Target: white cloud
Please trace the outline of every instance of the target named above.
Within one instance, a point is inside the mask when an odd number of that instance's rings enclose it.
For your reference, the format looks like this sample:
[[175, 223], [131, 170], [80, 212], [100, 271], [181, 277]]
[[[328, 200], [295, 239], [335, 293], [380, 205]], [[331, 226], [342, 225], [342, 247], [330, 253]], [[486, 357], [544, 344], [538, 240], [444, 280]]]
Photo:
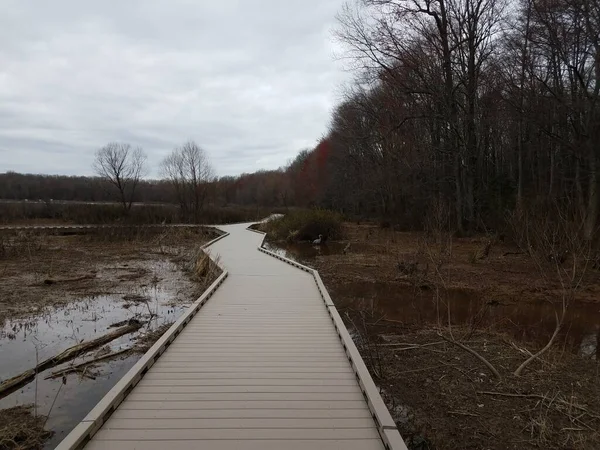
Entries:
[[112, 140], [125, 141], [145, 147], [155, 176], [159, 161], [173, 147], [191, 138], [207, 149], [220, 175], [248, 172], [263, 168], [276, 168], [294, 156], [301, 148], [313, 145], [325, 133], [338, 88], [347, 76], [333, 57], [332, 27], [343, 0], [244, 0], [224, 2], [193, 0], [83, 2], [79, 0], [30, 1], [4, 0], [3, 14], [0, 18], [0, 148], [0, 171], [11, 170], [41, 173], [89, 174], [94, 150]]

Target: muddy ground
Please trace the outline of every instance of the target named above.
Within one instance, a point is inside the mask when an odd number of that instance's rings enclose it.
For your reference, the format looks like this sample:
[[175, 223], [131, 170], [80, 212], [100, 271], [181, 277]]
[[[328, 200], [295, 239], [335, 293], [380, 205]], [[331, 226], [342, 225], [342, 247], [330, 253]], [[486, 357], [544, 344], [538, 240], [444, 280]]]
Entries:
[[[0, 381], [5, 380], [33, 367], [39, 362], [75, 345], [92, 340], [132, 324], [140, 324], [139, 328], [60, 366], [44, 371], [33, 381], [0, 399], [0, 449], [53, 448], [83, 417], [218, 275], [217, 267], [197, 263], [205, 260], [199, 246], [218, 235], [213, 229], [172, 229], [166, 228], [160, 230], [128, 229], [98, 230], [82, 234], [65, 231], [60, 234], [11, 232], [0, 235], [0, 352]], [[25, 434], [19, 424], [28, 413], [30, 424], [31, 435]], [[80, 364], [85, 365], [80, 369], [52, 377], [56, 373]], [[39, 426], [42, 419], [48, 434]], [[98, 358], [98, 363], [86, 364]]]
[[[440, 242], [417, 233], [402, 233], [369, 224], [345, 224], [346, 240], [321, 246], [306, 244], [272, 243], [287, 255], [317, 268], [347, 325], [353, 332], [358, 346], [385, 398], [404, 438], [411, 449], [599, 449], [600, 443], [600, 272], [588, 266], [579, 287], [568, 306], [562, 328], [550, 350], [515, 377], [514, 372], [520, 364], [547, 344], [556, 327], [555, 312], [561, 315], [564, 290], [556, 274], [557, 264], [553, 261], [541, 264], [509, 242], [496, 241], [482, 258], [489, 237], [453, 239], [440, 247]], [[481, 355], [497, 370], [499, 378], [477, 358], [450, 340], [457, 341]]]
[[[83, 298], [118, 293], [130, 293], [140, 288], [148, 287], [161, 281], [168, 282], [166, 274], [160, 272], [168, 269], [160, 266], [171, 261], [181, 266], [193, 258], [200, 245], [214, 236], [213, 232], [190, 229], [166, 229], [162, 231], [138, 229], [109, 229], [80, 234], [50, 234], [39, 232], [4, 233], [0, 238], [0, 274], [2, 281], [0, 288], [0, 325], [8, 318], [17, 318], [39, 313], [49, 306], [59, 306]], [[131, 304], [139, 302], [133, 296]]]

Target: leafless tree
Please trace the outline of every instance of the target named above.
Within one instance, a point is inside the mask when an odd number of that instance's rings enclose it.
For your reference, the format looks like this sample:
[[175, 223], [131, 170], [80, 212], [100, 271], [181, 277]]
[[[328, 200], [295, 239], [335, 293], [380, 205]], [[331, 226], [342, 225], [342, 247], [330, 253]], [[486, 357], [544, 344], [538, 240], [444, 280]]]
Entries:
[[182, 214], [189, 219], [191, 217], [197, 220], [204, 206], [206, 199], [209, 185], [214, 179], [214, 171], [207, 155], [203, 148], [193, 141], [189, 141], [181, 146], [176, 148], [162, 161], [161, 168], [163, 174], [172, 184], [178, 202], [182, 209]]
[[130, 144], [126, 143], [111, 142], [97, 151], [95, 157], [93, 168], [97, 175], [109, 181], [118, 191], [121, 204], [126, 212], [130, 210], [135, 194], [136, 189], [141, 179], [145, 174], [145, 164], [147, 157], [141, 147], [133, 148]]
[[480, 102], [482, 74], [495, 47], [495, 35], [499, 31], [504, 9], [504, 0], [362, 0], [356, 8], [346, 6], [340, 15], [337, 36], [347, 49], [347, 56], [372, 84], [371, 100], [379, 104], [374, 116], [380, 125], [372, 130], [382, 150], [384, 173], [379, 178], [384, 185], [393, 183], [398, 167], [390, 163], [390, 153], [395, 160], [399, 151], [406, 151], [406, 129], [410, 135], [415, 127], [421, 128], [422, 152], [434, 166], [435, 176], [444, 180], [434, 188], [436, 201], [443, 196], [454, 205], [456, 228], [461, 231], [465, 222], [472, 227], [476, 219], [477, 170], [484, 153], [480, 144]]

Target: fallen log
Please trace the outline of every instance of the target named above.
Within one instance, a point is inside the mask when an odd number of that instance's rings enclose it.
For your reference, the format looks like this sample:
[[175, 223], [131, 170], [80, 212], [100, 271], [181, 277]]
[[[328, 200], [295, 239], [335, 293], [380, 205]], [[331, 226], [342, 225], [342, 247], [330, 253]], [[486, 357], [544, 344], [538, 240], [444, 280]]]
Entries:
[[45, 370], [56, 366], [73, 359], [82, 354], [87, 352], [92, 349], [99, 347], [108, 343], [121, 336], [137, 331], [143, 324], [139, 323], [129, 325], [90, 341], [80, 343], [67, 349], [55, 356], [47, 359], [36, 365], [37, 366], [9, 379], [5, 380], [0, 383], [0, 398], [2, 398], [34, 380], [36, 375]]
[[83, 362], [79, 364], [62, 369], [52, 373], [44, 378], [47, 379], [56, 378], [73, 372], [77, 372], [82, 369], [101, 361], [109, 359], [123, 354], [131, 351], [133, 349], [131, 347], [111, 353]]

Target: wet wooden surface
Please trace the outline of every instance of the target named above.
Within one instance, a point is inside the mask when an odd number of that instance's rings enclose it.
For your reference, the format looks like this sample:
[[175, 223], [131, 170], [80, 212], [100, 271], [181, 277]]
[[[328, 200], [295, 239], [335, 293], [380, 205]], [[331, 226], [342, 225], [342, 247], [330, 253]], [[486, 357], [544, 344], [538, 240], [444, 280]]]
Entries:
[[343, 449], [382, 450], [384, 446], [371, 412], [312, 274], [305, 272], [258, 251], [263, 236], [246, 230], [246, 225], [221, 226], [231, 234], [212, 245], [209, 250], [229, 272], [229, 276], [87, 444], [87, 449], [179, 449], [196, 448], [206, 450], [255, 449]]

